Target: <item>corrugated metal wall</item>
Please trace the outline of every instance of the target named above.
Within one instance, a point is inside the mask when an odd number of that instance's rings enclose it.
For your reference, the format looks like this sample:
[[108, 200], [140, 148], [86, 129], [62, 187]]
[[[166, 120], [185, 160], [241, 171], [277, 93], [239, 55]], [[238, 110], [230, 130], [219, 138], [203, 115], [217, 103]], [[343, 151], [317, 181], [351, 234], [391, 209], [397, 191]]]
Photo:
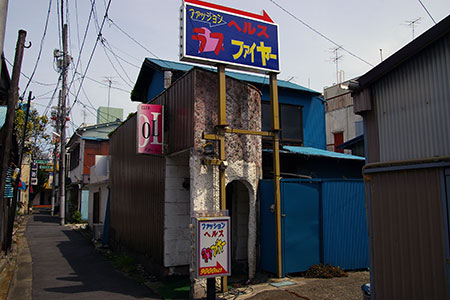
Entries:
[[445, 268], [445, 251], [443, 227], [442, 201], [440, 181], [440, 169], [435, 168], [421, 169], [374, 173], [369, 174], [370, 206], [369, 211], [371, 215], [372, 263], [371, 274], [375, 293], [375, 299], [447, 299], [447, 292]]
[[[297, 272], [304, 271], [312, 265], [320, 262], [329, 263], [347, 270], [363, 269], [369, 266], [367, 221], [365, 203], [364, 184], [362, 180], [327, 179], [286, 179], [281, 181], [281, 192], [282, 212], [285, 216], [282, 221], [283, 245], [283, 272]], [[259, 185], [260, 195], [260, 233], [261, 255], [260, 263], [263, 270], [275, 272], [275, 246], [274, 215], [270, 208], [273, 203], [273, 180], [262, 180]], [[306, 213], [307, 217], [302, 216]]]
[[165, 161], [163, 157], [140, 155], [136, 154], [136, 115], [124, 123], [110, 138], [110, 153], [111, 157], [110, 174], [111, 201], [110, 205], [111, 239], [126, 246], [127, 248], [143, 254], [148, 255], [150, 261], [159, 265], [163, 265], [164, 202], [164, 171]]
[[161, 104], [165, 106], [165, 121], [164, 123], [165, 139], [164, 143], [168, 145], [167, 154], [173, 153], [193, 147], [194, 131], [193, 125], [194, 115], [194, 85], [196, 70], [193, 71], [188, 73], [178, 80], [163, 93], [154, 99], [151, 103], [154, 104]]
[[332, 180], [322, 182], [322, 215], [323, 261], [345, 269], [357, 269], [369, 267], [368, 242], [368, 233], [366, 211], [364, 185], [362, 180]]
[[375, 100], [378, 123], [380, 154], [380, 161], [386, 161], [416, 159], [429, 157], [450, 155], [450, 71], [450, 33], [409, 61], [403, 64], [385, 76], [372, 87], [373, 96]]

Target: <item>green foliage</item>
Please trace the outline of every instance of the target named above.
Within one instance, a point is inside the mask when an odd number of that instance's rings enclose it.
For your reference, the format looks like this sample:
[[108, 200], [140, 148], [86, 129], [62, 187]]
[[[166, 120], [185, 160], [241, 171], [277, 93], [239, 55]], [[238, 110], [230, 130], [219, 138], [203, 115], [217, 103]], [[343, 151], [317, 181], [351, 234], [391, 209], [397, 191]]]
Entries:
[[44, 191], [45, 187], [44, 185], [48, 180], [48, 172], [44, 171], [46, 170], [38, 169], [37, 177], [38, 181], [38, 185], [34, 186], [33, 187], [33, 194], [35, 195], [43, 191]]
[[105, 258], [106, 258], [111, 261], [112, 265], [117, 269], [125, 273], [132, 273], [136, 271], [136, 265], [134, 259], [124, 253], [111, 253], [113, 252], [105, 254]]
[[349, 276], [338, 266], [337, 267], [333, 266], [328, 263], [325, 265], [321, 263], [317, 265], [313, 265], [305, 272], [304, 277], [309, 278], [326, 278], [341, 277], [345, 277]]
[[82, 223], [81, 217], [81, 213], [78, 211], [76, 211], [72, 214], [71, 219], [72, 217], [72, 223], [73, 223], [77, 224]]
[[[48, 122], [48, 118], [45, 116], [40, 116], [36, 109], [31, 108], [26, 126], [25, 137], [25, 141], [24, 154], [31, 154], [34, 158], [38, 158], [42, 156], [42, 150], [40, 146], [51, 137], [46, 133]], [[22, 140], [23, 131], [24, 127], [26, 110], [24, 105], [24, 109], [20, 108], [21, 107], [16, 108], [14, 119], [14, 124], [15, 132], [19, 142]]]
[[162, 298], [166, 300], [181, 299], [188, 299], [190, 290], [190, 281], [189, 277], [185, 276], [174, 276], [168, 278], [164, 280], [160, 286], [156, 288], [158, 294], [162, 296]]

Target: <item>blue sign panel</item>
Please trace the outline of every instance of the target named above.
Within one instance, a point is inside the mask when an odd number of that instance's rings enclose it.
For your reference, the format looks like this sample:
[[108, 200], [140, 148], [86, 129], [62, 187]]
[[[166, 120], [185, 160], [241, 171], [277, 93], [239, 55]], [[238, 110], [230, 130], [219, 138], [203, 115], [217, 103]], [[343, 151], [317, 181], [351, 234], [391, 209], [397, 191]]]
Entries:
[[181, 60], [203, 63], [222, 63], [232, 68], [263, 72], [279, 72], [279, 58], [278, 25], [273, 23], [269, 16], [252, 14], [196, 0], [185, 0], [182, 13], [183, 23]]

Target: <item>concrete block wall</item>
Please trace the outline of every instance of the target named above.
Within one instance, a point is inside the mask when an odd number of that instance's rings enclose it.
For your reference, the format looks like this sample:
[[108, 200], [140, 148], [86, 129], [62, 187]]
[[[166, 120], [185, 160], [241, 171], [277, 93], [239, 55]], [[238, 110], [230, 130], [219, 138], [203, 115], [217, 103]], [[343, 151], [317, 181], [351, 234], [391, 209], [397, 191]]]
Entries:
[[164, 267], [172, 267], [185, 265], [189, 265], [192, 253], [191, 250], [191, 242], [189, 225], [191, 221], [190, 218], [190, 196], [189, 187], [185, 184], [189, 182], [190, 173], [189, 170], [189, 158], [188, 153], [184, 153], [178, 155], [166, 157], [165, 175], [165, 193], [164, 216]]

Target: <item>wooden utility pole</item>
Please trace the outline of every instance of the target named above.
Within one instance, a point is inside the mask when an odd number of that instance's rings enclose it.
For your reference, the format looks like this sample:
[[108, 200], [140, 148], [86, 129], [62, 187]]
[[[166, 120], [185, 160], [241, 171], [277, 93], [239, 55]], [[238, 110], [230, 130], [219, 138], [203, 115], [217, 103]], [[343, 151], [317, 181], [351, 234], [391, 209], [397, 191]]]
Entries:
[[15, 107], [19, 96], [18, 92], [18, 88], [23, 56], [25, 39], [26, 37], [26, 31], [19, 29], [14, 62], [10, 86], [8, 93], [7, 114], [3, 129], [4, 132], [1, 143], [3, 145], [2, 150], [2, 162], [0, 168], [0, 197], [3, 198], [6, 178], [6, 173], [9, 166], [11, 146], [12, 144], [13, 127], [15, 111]]

